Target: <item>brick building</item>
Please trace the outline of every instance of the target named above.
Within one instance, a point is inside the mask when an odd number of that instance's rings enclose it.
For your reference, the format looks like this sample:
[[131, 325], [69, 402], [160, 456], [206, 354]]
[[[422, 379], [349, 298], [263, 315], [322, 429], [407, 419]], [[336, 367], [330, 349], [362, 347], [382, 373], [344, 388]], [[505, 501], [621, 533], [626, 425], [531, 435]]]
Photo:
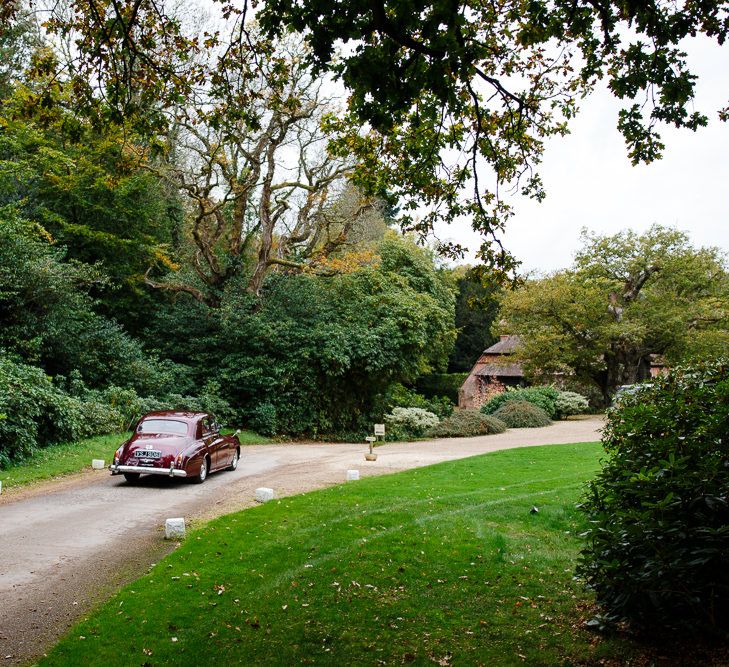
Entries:
[[514, 335], [502, 335], [500, 341], [483, 351], [470, 373], [459, 390], [458, 399], [458, 407], [463, 408], [479, 408], [493, 396], [504, 391], [509, 386], [523, 386], [525, 382], [522, 367], [510, 359], [519, 343], [519, 337]]

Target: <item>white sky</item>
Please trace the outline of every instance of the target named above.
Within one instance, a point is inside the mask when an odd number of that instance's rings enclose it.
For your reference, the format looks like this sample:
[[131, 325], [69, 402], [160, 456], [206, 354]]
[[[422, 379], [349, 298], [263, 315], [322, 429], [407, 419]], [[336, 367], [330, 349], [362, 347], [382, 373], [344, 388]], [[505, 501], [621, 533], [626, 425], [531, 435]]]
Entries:
[[[612, 234], [627, 228], [641, 232], [655, 222], [685, 230], [696, 246], [717, 246], [729, 252], [729, 124], [718, 121], [717, 110], [729, 105], [729, 47], [720, 48], [706, 40], [695, 40], [684, 48], [689, 52], [690, 70], [699, 75], [695, 108], [709, 117], [709, 125], [695, 133], [663, 127], [660, 132], [666, 146], [663, 159], [650, 165], [631, 166], [622, 136], [616, 130], [618, 110], [623, 106], [603, 88], [582, 102], [582, 110], [573, 122], [570, 135], [549, 141], [540, 170], [548, 196], [542, 204], [522, 198], [513, 200], [517, 213], [508, 223], [503, 239], [506, 247], [522, 262], [521, 271], [550, 271], [568, 266], [579, 245], [579, 231], [584, 226], [599, 233]], [[478, 235], [463, 224], [439, 228], [439, 237], [455, 239], [475, 251], [480, 243]]]

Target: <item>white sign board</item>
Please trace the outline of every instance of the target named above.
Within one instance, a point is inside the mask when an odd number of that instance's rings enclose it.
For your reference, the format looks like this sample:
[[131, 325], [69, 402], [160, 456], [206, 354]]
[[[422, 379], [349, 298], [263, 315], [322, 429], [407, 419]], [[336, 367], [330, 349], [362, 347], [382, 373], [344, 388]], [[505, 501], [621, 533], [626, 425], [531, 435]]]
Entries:
[[385, 424], [375, 424], [374, 427], [374, 432], [375, 436], [385, 436]]
[[366, 441], [371, 443], [376, 441], [376, 437], [372, 436], [367, 436], [365, 439]]

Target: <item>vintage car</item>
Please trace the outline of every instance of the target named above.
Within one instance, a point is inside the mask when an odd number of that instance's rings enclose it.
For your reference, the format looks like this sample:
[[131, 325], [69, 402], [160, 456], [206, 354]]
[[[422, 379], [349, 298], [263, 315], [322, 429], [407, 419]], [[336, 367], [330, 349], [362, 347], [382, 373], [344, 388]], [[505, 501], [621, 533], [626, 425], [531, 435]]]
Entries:
[[209, 473], [221, 470], [236, 470], [240, 456], [240, 443], [236, 435], [229, 436], [220, 434], [220, 427], [209, 414], [200, 412], [165, 411], [150, 413], [142, 417], [137, 423], [130, 438], [118, 448], [109, 469], [113, 475], [122, 474], [129, 483], [136, 482], [143, 473], [187, 478], [199, 483], [204, 482]]

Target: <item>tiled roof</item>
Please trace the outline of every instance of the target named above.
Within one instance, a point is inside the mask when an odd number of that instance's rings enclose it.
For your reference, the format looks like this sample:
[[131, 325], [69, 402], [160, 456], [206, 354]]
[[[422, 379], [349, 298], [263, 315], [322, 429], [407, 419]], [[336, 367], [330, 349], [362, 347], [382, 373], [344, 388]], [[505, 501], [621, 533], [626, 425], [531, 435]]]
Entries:
[[475, 375], [482, 376], [523, 377], [523, 372], [522, 367], [518, 364], [487, 364], [475, 371]]
[[520, 340], [518, 335], [511, 335], [502, 340], [501, 340], [485, 350], [484, 350], [483, 354], [508, 354], [513, 353], [519, 344]]

